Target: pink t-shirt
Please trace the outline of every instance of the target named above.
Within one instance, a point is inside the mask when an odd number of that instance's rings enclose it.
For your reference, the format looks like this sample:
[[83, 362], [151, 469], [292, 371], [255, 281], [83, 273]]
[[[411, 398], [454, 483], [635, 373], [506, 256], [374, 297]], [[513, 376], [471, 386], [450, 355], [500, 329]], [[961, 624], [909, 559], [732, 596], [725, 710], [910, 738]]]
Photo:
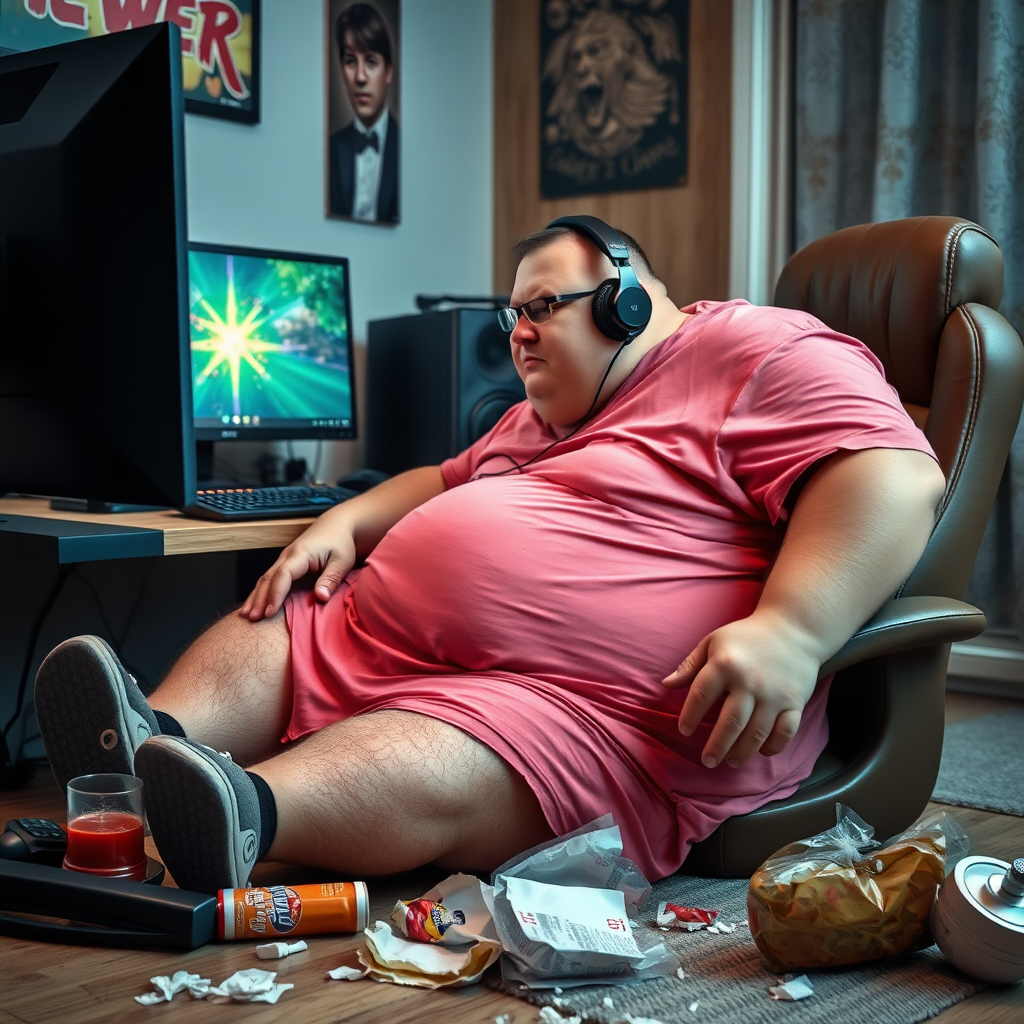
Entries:
[[557, 437], [526, 401], [509, 410], [491, 433], [441, 467], [447, 491], [402, 518], [326, 606], [297, 591], [288, 602], [296, 702], [287, 738], [294, 739], [340, 718], [386, 707], [420, 712], [453, 724], [494, 749], [529, 781], [553, 830], [560, 835], [610, 810], [623, 832], [626, 851], [652, 879], [678, 870], [691, 843], [709, 834], [722, 820], [794, 791], [826, 744], [825, 685], [819, 685], [787, 750], [772, 758], [756, 755], [742, 768], [705, 769], [699, 762], [716, 710], [691, 737], [681, 737], [676, 725], [685, 692], [665, 690], [659, 683], [709, 631], [752, 612], [785, 529], [787, 494], [805, 469], [837, 450], [908, 448], [931, 453], [867, 348], [804, 313], [733, 303], [698, 302], [678, 332], [647, 353], [602, 411], [576, 433], [521, 470], [487, 477], [529, 460]]

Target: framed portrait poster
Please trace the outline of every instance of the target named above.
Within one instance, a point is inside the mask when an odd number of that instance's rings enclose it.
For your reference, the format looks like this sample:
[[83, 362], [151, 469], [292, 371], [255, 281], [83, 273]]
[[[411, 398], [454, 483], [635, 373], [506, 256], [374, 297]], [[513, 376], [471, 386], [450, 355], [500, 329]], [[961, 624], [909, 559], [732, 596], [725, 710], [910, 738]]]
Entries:
[[551, 198], [679, 185], [685, 183], [687, 171], [688, 87], [688, 0], [541, 0], [541, 196]]
[[180, 0], [174, 3], [145, 0], [0, 0], [0, 48], [23, 51], [171, 20], [181, 31], [185, 111], [250, 123], [259, 122], [259, 52], [261, 0]]
[[400, 198], [399, 163], [400, 141], [400, 4], [399, 0], [325, 0], [325, 30], [326, 60], [325, 199], [327, 216], [380, 224], [395, 224], [399, 222]]

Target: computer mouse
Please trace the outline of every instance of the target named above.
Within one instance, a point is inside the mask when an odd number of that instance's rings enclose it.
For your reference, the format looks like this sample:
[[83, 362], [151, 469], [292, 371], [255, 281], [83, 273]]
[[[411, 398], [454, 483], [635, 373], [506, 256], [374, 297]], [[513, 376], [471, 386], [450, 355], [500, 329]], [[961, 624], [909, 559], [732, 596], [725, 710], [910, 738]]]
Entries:
[[363, 492], [390, 478], [391, 474], [371, 468], [364, 468], [342, 477], [337, 481], [337, 485], [358, 492]]

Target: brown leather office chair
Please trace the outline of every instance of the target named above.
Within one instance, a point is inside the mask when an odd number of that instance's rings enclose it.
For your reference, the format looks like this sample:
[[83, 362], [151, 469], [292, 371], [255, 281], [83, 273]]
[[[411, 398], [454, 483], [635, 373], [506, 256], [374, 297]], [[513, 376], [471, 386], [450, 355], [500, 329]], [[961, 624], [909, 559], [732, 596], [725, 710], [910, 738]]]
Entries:
[[1002, 295], [1003, 260], [995, 241], [980, 226], [957, 218], [931, 216], [850, 227], [814, 241], [789, 259], [776, 286], [775, 305], [809, 311], [834, 329], [861, 339], [878, 357], [908, 411], [927, 436], [947, 477], [946, 491], [930, 541], [916, 568], [900, 590], [823, 668], [822, 675], [835, 671], [828, 707], [830, 741], [810, 777], [794, 795], [728, 821], [694, 847], [682, 871], [717, 876], [748, 876], [779, 847], [834, 826], [837, 800], [851, 807], [885, 839], [911, 825], [925, 808], [937, 778], [943, 738], [945, 681], [950, 642], [978, 635], [986, 626], [984, 614], [961, 601], [1000, 481], [1024, 397], [1024, 347], [1012, 327], [996, 311]]

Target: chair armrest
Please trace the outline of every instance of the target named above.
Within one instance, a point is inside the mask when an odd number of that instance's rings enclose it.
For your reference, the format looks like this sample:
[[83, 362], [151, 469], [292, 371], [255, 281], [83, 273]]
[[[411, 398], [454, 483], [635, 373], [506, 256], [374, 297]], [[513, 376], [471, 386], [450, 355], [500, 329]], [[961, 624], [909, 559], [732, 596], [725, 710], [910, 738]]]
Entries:
[[892, 598], [834, 655], [823, 664], [819, 672], [819, 679], [851, 665], [875, 657], [943, 643], [966, 640], [979, 635], [986, 627], [987, 621], [983, 612], [967, 603], [949, 598], [933, 597]]

